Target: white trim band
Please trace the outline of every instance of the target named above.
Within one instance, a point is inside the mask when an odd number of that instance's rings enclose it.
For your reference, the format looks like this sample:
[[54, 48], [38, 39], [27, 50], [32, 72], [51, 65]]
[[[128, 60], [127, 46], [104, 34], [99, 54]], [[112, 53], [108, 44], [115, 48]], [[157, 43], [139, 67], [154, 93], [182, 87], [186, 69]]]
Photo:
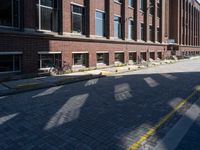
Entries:
[[86, 7], [84, 5], [73, 2], [70, 3], [70, 4], [82, 7]]
[[39, 51], [38, 54], [61, 54], [61, 52], [55, 52], [51, 51], [53, 52], [45, 51]]
[[72, 52], [72, 54], [77, 54], [88, 53], [88, 51], [75, 51], [77, 52]]
[[0, 55], [12, 55], [23, 54], [23, 52], [0, 52]]
[[115, 51], [115, 53], [124, 53], [124, 51]]
[[96, 51], [96, 53], [110, 53], [107, 51]]

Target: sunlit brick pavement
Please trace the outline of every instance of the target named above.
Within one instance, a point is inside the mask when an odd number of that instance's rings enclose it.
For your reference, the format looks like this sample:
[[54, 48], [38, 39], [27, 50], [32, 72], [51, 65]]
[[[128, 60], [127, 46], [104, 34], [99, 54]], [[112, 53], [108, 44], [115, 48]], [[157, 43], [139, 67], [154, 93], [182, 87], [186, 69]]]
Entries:
[[86, 82], [82, 82], [69, 85], [29, 92], [11, 96], [0, 97], [0, 149], [5, 150], [62, 150], [107, 150], [117, 150], [126, 149], [144, 133], [151, 127], [163, 116], [172, 110], [176, 104], [188, 96], [193, 90], [196, 85], [200, 83], [200, 60], [190, 60], [171, 65], [165, 65], [157, 67], [100, 79], [94, 79]]

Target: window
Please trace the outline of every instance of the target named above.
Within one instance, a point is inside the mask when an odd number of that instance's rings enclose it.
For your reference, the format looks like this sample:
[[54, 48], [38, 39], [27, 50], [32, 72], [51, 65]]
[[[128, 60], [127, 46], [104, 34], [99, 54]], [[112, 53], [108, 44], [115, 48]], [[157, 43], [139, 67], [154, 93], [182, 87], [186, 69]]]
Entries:
[[129, 61], [136, 62], [137, 60], [137, 53], [135, 52], [130, 52], [129, 55]]
[[150, 59], [155, 60], [155, 52], [150, 52]]
[[129, 7], [133, 7], [133, 0], [128, 0], [128, 5]]
[[61, 54], [39, 54], [39, 68], [42, 69], [53, 68], [51, 67], [56, 68], [62, 67], [61, 66]]
[[73, 56], [73, 65], [82, 66], [88, 66], [88, 62], [87, 64], [88, 60], [88, 54], [86, 53], [74, 53]]
[[75, 33], [85, 34], [85, 11], [84, 7], [76, 6], [77, 5], [72, 5], [72, 13], [71, 11], [72, 15], [72, 23], [71, 21], [72, 27], [72, 32]]
[[157, 27], [157, 41], [160, 42], [160, 29], [161, 28]]
[[145, 40], [145, 36], [144, 33], [145, 35], [144, 28], [144, 23], [141, 23], [141, 40], [145, 41], [143, 40]]
[[128, 21], [128, 39], [133, 39], [134, 37], [133, 38], [134, 33], [133, 35], [134, 29], [133, 30], [134, 26], [134, 23], [132, 18], [131, 17]]
[[54, 32], [58, 31], [58, 19], [57, 4], [57, 0], [39, 0], [39, 6], [38, 4], [39, 8], [38, 7], [39, 15], [39, 30], [45, 30], [56, 31]]
[[19, 27], [20, 13], [20, 0], [1, 0], [0, 9], [0, 26]]
[[140, 10], [145, 11], [145, 0], [140, 0]]
[[97, 11], [96, 12], [96, 35], [101, 36], [105, 36], [105, 14], [103, 12]]
[[159, 0], [157, 2], [157, 17], [160, 18], [160, 13], [161, 15], [160, 10], [161, 5]]
[[4, 55], [0, 55], [0, 71], [1, 73], [8, 72], [20, 72], [21, 70], [21, 55], [17, 54], [12, 54], [14, 55], [10, 54], [6, 54]]
[[97, 53], [97, 64], [108, 64], [108, 53]]
[[141, 51], [140, 56], [141, 61], [147, 61], [147, 56], [146, 52], [142, 52]]
[[149, 7], [151, 16], [152, 15], [154, 15], [154, 1], [156, 0], [150, 0], [150, 4]]
[[157, 57], [160, 59], [162, 59], [162, 52], [157, 52]]
[[124, 53], [115, 53], [115, 62], [117, 62], [124, 63]]
[[115, 16], [114, 17], [114, 37], [122, 38], [122, 34], [121, 25], [121, 17]]
[[149, 27], [149, 40], [152, 41], [153, 41], [153, 28], [151, 24]]

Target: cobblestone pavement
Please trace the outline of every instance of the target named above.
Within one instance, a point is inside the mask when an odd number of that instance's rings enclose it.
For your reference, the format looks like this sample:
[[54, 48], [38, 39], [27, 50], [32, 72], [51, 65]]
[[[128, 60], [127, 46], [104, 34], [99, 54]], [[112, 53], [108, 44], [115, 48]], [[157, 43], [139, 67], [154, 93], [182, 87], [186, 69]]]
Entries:
[[[191, 60], [169, 65], [165, 65], [137, 71], [100, 79], [95, 79], [84, 82], [77, 83], [69, 85], [55, 87], [9, 96], [0, 97], [0, 150], [121, 150], [126, 149], [163, 116], [172, 110], [174, 106], [189, 95], [190, 95], [196, 85], [200, 84], [200, 60]], [[158, 138], [161, 135], [157, 134]]]
[[195, 121], [192, 126], [184, 137], [179, 144], [176, 149], [177, 150], [199, 150], [200, 148], [200, 133], [199, 135], [200, 131], [200, 115]]

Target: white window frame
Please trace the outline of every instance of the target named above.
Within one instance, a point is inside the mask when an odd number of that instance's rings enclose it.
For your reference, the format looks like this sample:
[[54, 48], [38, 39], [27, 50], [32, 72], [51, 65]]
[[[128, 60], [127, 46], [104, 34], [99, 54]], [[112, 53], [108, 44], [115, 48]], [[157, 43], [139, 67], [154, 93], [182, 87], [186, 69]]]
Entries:
[[[133, 40], [134, 39], [133, 35], [134, 37], [134, 32], [133, 34], [134, 30], [134, 20], [131, 16], [129, 19], [128, 17], [128, 37], [129, 40]], [[130, 25], [129, 22], [132, 21], [133, 23], [132, 27], [132, 31], [131, 31], [129, 31], [130, 30], [129, 25]], [[129, 35], [130, 32], [131, 32], [131, 35]]]
[[[98, 54], [104, 54], [104, 57], [106, 53], [108, 56], [109, 57], [109, 52], [107, 51], [97, 51], [96, 54], [97, 57], [97, 53]], [[105, 61], [105, 63], [99, 63], [97, 62], [97, 66], [98, 65], [107, 65]], [[97, 61], [97, 59], [96, 57], [96, 61]], [[109, 58], [108, 58], [108, 59], [109, 59]]]
[[[105, 17], [105, 11], [104, 11], [97, 9], [96, 8], [95, 15], [95, 32], [96, 36], [103, 37], [105, 37], [105, 33], [106, 35], [105, 30], [106, 32], [105, 27], [105, 20], [106, 22]], [[102, 21], [103, 21], [103, 35], [97, 35], [96, 28], [96, 20], [98, 19]], [[99, 18], [96, 17], [97, 12], [99, 12], [103, 14], [103, 19]]]
[[[52, 32], [54, 31], [50, 30], [41, 29], [41, 21], [42, 23], [41, 18], [41, 7], [46, 8], [53, 10], [54, 10], [54, 7], [44, 6], [46, 5], [41, 5], [41, 0], [38, 0], [38, 30], [41, 31], [48, 32]], [[57, 24], [58, 26], [58, 23]]]
[[[71, 2], [70, 5], [71, 3], [70, 7], [71, 19], [71, 33], [74, 34], [79, 35], [83, 35], [86, 33], [84, 33], [85, 32], [86, 28], [86, 11], [85, 6], [77, 3]], [[73, 26], [72, 26], [73, 24], [72, 20], [73, 22], [72, 16], [73, 18], [73, 14], [79, 15], [81, 14], [78, 13], [74, 13], [72, 9], [73, 5], [75, 6], [82, 7], [84, 10], [84, 14], [81, 15], [83, 20], [84, 18], [85, 20], [84, 19], [84, 24], [83, 26], [83, 22], [81, 23], [82, 25], [81, 30], [82, 30], [79, 34], [79, 32], [74, 32], [73, 30]], [[83, 32], [83, 28], [84, 30], [85, 31]], [[84, 28], [83, 27], [84, 26]]]
[[54, 60], [55, 58], [55, 54], [61, 54], [61, 59], [62, 57], [62, 52], [48, 52], [44, 51], [40, 51], [38, 52], [39, 58], [39, 70], [48, 70], [52, 68], [50, 67], [46, 68], [42, 68], [41, 55], [45, 55], [49, 54], [50, 55], [54, 55]]
[[[122, 39], [122, 17], [119, 15], [115, 15], [114, 13], [114, 21], [113, 19], [114, 27], [114, 38], [121, 39]], [[115, 17], [118, 17], [120, 20], [120, 22], [118, 22], [118, 36], [115, 36]], [[119, 37], [119, 24], [120, 26], [120, 33], [121, 37]]]
[[[115, 57], [115, 54], [123, 54], [124, 57], [125, 55], [124, 51], [115, 51], [114, 56]], [[123, 58], [123, 62], [120, 61], [116, 61], [116, 59], [114, 57], [115, 61], [115, 63], [125, 63], [125, 58]]]
[[[88, 59], [89, 58], [89, 52], [87, 51], [74, 51], [76, 52], [72, 52], [72, 55], [73, 67], [87, 67], [87, 63], [86, 65], [75, 65], [74, 62], [74, 55], [77, 54], [84, 54], [88, 55]], [[88, 60], [88, 61], [89, 61], [90, 60]]]

